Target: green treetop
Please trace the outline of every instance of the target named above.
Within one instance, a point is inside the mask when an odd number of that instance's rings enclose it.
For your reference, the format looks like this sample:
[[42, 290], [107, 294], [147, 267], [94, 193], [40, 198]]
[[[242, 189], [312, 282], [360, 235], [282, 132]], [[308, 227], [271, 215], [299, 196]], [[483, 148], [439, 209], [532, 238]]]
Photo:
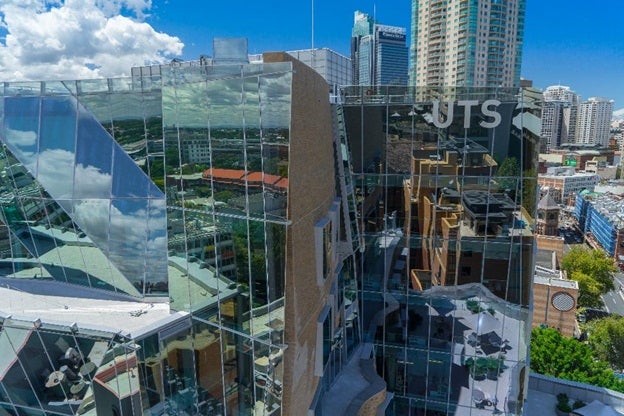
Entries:
[[588, 340], [589, 344], [597, 358], [607, 362], [615, 369], [620, 371], [624, 369], [624, 317], [618, 316], [613, 316], [602, 319], [593, 321], [588, 324], [588, 328], [589, 336]]
[[614, 260], [608, 254], [601, 250], [589, 249], [585, 247], [573, 247], [562, 259], [561, 266], [569, 278], [579, 282], [579, 306], [596, 307], [602, 306], [602, 302], [599, 295], [603, 294], [615, 289], [614, 280], [614, 275], [617, 271], [617, 267]]
[[532, 330], [531, 343], [531, 370], [538, 373], [568, 380], [580, 382], [624, 392], [624, 382], [616, 378], [607, 362], [595, 358], [589, 346], [572, 338], [567, 338], [562, 335], [554, 328], [536, 328]]

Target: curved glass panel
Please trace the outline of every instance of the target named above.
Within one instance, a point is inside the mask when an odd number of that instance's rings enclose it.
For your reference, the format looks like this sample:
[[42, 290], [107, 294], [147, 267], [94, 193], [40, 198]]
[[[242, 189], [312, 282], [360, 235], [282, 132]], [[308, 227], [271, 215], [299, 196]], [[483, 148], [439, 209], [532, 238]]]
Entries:
[[166, 222], [166, 204], [164, 200], [160, 199], [150, 199], [148, 204], [147, 227], [147, 240], [146, 265], [146, 285], [150, 286], [152, 290], [146, 293], [162, 294], [167, 292], [168, 280], [167, 262], [162, 260], [166, 258], [167, 248], [167, 234], [166, 230], [163, 226]]
[[123, 150], [116, 148], [113, 154], [115, 170], [113, 171], [112, 186], [112, 198], [147, 198], [149, 194], [150, 189], [153, 185], [150, 186], [151, 181], [143, 174], [134, 176], [132, 180], [128, 180], [129, 172], [136, 171], [137, 167], [134, 163]]
[[285, 135], [283, 129], [289, 129], [290, 125], [291, 93], [292, 75], [289, 71], [281, 74], [268, 74], [260, 76], [260, 103], [261, 121], [263, 132], [263, 139], [268, 142], [287, 143], [289, 136]]
[[[41, 100], [21, 97], [8, 99], [10, 108], [17, 106], [14, 111], [5, 112], [6, 129], [3, 139], [11, 153], [7, 153], [5, 167], [5, 199], [3, 220], [9, 227], [6, 250], [16, 254], [25, 248], [29, 255], [36, 257], [40, 269], [33, 274], [75, 284], [84, 285], [136, 295], [143, 292], [147, 259], [152, 280], [159, 283], [160, 292], [167, 290], [164, 196], [112, 139], [95, 119], [82, 108], [78, 109], [74, 97], [58, 96]], [[31, 262], [15, 262], [18, 267], [13, 269], [13, 276], [33, 277]], [[36, 140], [36, 129], [39, 125], [46, 128], [39, 141], [24, 147], [23, 132]], [[142, 197], [134, 203], [111, 203], [111, 195], [125, 198]], [[130, 252], [142, 259], [140, 265], [124, 260], [124, 252]], [[23, 162], [36, 168], [37, 177], [33, 178]], [[11, 244], [11, 235], [15, 235], [21, 244]], [[37, 151], [38, 159], [27, 154]], [[112, 172], [116, 172], [117, 181], [113, 181]], [[153, 205], [148, 204], [150, 197], [155, 199]], [[147, 249], [153, 257], [146, 258]]]
[[111, 129], [113, 138], [137, 164], [144, 162], [146, 156], [147, 144], [145, 132], [145, 124], [143, 104], [143, 98], [141, 94], [135, 93], [121, 93], [117, 94], [111, 94], [109, 102], [110, 104], [110, 113], [112, 121]]

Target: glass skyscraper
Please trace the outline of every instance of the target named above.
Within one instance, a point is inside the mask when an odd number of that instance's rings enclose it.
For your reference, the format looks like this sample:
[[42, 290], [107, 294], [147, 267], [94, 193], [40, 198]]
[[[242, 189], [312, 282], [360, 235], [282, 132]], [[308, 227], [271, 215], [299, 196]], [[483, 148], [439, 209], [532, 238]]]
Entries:
[[355, 11], [354, 24], [352, 31], [351, 46], [351, 57], [353, 68], [353, 84], [368, 86], [393, 85], [407, 85], [408, 60], [408, 50], [406, 44], [406, 28], [378, 24], [374, 22], [372, 18], [363, 12]]

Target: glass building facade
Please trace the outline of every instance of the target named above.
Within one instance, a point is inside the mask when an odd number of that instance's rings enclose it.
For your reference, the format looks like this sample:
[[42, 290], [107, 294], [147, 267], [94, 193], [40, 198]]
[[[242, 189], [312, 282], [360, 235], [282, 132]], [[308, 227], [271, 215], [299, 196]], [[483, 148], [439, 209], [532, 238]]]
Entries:
[[530, 330], [530, 305], [534, 242], [533, 237], [539, 131], [530, 125], [539, 115], [539, 105], [519, 90], [436, 88], [413, 89], [385, 87], [375, 89], [356, 87], [343, 89], [342, 113], [350, 155], [362, 246], [359, 254], [362, 342], [372, 346], [376, 370], [393, 396], [385, 415], [521, 415], [528, 377], [527, 359]]
[[[232, 49], [220, 42], [214, 61], [141, 68], [128, 78], [58, 82], [3, 83], [0, 104], [0, 415], [295, 415], [321, 412], [336, 392], [346, 406], [365, 406], [338, 387], [353, 360], [373, 363], [385, 393], [394, 394], [384, 411], [389, 415], [485, 415], [497, 410], [520, 415], [525, 392], [536, 182], [537, 138], [523, 123], [540, 109], [517, 90], [448, 90], [377, 87], [343, 88], [336, 104], [330, 105], [326, 80], [285, 53], [265, 54], [262, 63], [247, 64], [243, 43]], [[365, 404], [379, 392], [364, 389]]]
[[[327, 84], [320, 76], [284, 54], [265, 55], [263, 63], [247, 64], [245, 45], [229, 50], [227, 43], [215, 45], [215, 64], [204, 62], [142, 69], [129, 78], [55, 82], [3, 83], [0, 102], [0, 233], [2, 280], [0, 311], [0, 415], [185, 415], [302, 414], [309, 407], [324, 369], [339, 372], [340, 362], [358, 341], [358, 325], [346, 327], [345, 311], [356, 300], [352, 243], [340, 250], [342, 214], [335, 160]], [[329, 341], [340, 338], [341, 346], [330, 351]], [[317, 323], [310, 315], [325, 317]]]

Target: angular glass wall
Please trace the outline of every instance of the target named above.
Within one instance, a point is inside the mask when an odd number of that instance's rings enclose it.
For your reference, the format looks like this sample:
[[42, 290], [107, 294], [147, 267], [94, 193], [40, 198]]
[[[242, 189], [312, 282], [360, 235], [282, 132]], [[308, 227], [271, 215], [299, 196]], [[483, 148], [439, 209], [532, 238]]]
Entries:
[[167, 281], [165, 257], [166, 220], [164, 206], [165, 196], [132, 161], [128, 155], [112, 138], [95, 118], [66, 89], [52, 90], [39, 82], [39, 88], [23, 89], [7, 83], [2, 103], [3, 122], [0, 132], [2, 144], [2, 222], [5, 227], [3, 247], [7, 277], [49, 279], [141, 297], [147, 284]]
[[529, 301], [533, 267], [533, 235], [538, 139], [525, 124], [525, 109], [537, 107], [525, 101], [519, 91], [497, 90], [443, 90], [392, 88], [346, 88], [342, 96], [344, 118], [351, 158], [359, 217], [365, 248], [360, 257], [363, 332], [365, 340], [376, 343], [377, 369], [395, 395], [387, 414], [406, 415], [483, 415], [498, 411], [520, 415], [528, 373], [526, 365], [529, 330]]
[[[172, 309], [193, 313], [193, 326], [136, 340], [141, 390], [140, 402], [131, 404], [155, 414], [182, 412], [192, 414], [276, 412], [282, 405], [285, 264], [292, 67], [290, 63], [255, 65], [164, 67], [162, 77], [130, 78], [70, 82], [5, 84], [1, 107], [0, 198], [0, 267], [10, 279], [47, 279], [108, 291], [104, 297], [119, 294], [168, 302]], [[28, 406], [49, 399], [30, 395]], [[65, 413], [77, 413], [73, 407]]]

